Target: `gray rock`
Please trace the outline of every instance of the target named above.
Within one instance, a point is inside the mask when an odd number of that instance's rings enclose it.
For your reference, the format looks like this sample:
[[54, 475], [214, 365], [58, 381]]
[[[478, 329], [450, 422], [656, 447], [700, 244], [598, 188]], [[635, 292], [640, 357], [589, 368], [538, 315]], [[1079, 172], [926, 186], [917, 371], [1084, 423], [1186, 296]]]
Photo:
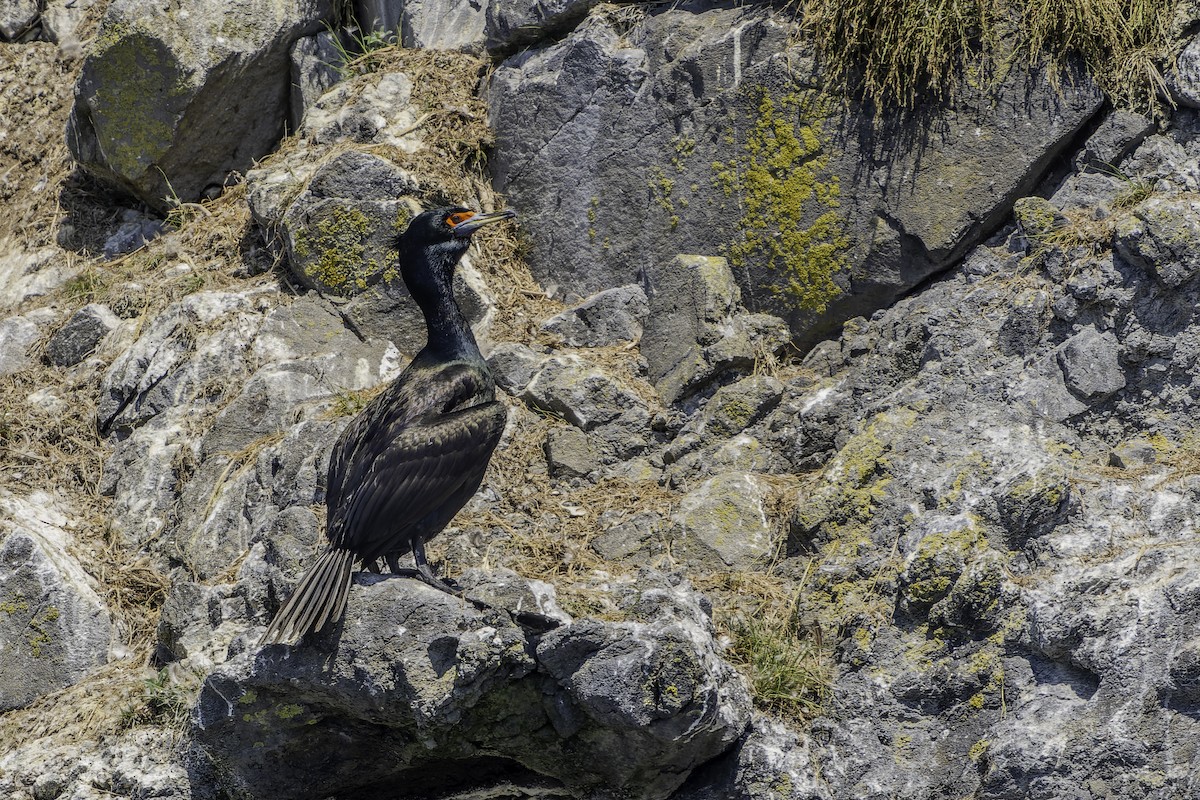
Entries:
[[1120, 347], [1115, 335], [1111, 332], [1102, 333], [1090, 326], [1069, 339], [1057, 350], [1057, 358], [1062, 369], [1066, 385], [1076, 396], [1089, 404], [1105, 398], [1125, 387], [1127, 380], [1119, 362]]
[[39, 493], [23, 498], [0, 496], [3, 519], [0, 541], [0, 651], [0, 712], [23, 707], [43, 695], [74, 683], [108, 659], [112, 628], [109, 613], [84, 569], [69, 552], [68, 518], [47, 494]]
[[104, 255], [110, 259], [135, 251], [162, 234], [166, 228], [165, 223], [161, 220], [148, 217], [128, 209], [122, 216], [123, 222], [114, 233], [107, 237], [103, 246]]
[[522, 393], [547, 360], [547, 356], [532, 349], [525, 344], [505, 342], [495, 346], [487, 358], [488, 364], [498, 385], [511, 394], [515, 395]]
[[1013, 213], [1022, 234], [1031, 246], [1037, 246], [1055, 232], [1068, 224], [1068, 220], [1051, 203], [1040, 197], [1032, 196], [1018, 199], [1013, 205]]
[[776, 549], [772, 526], [767, 517], [766, 501], [770, 488], [753, 474], [730, 472], [708, 479], [681, 499], [678, 511], [672, 515], [671, 550], [675, 557], [695, 567], [722, 570], [748, 570], [760, 568], [770, 561]]
[[1200, 108], [1200, 35], [1192, 38], [1176, 57], [1173, 67], [1165, 71], [1164, 78], [1172, 99], [1177, 103], [1194, 108]]
[[[798, 26], [757, 6], [722, 7], [700, 4], [639, 15], [599, 7], [560, 41], [510, 57], [492, 77], [488, 96], [498, 141], [490, 162], [497, 186], [526, 219], [533, 275], [565, 297], [632, 283], [647, 265], [665, 263], [674, 253], [730, 254], [749, 309], [784, 316], [801, 345], [811, 345], [845, 320], [884, 307], [934, 272], [952, 265], [1008, 215], [1013, 200], [1033, 190], [1047, 167], [1103, 104], [1101, 93], [1085, 79], [1066, 75], [1054, 90], [1046, 75], [1015, 70], [987, 96], [963, 84], [935, 114], [873, 125], [871, 112], [820, 94], [821, 73]], [[772, 220], [743, 216], [750, 190], [743, 178], [758, 153], [784, 151], [780, 135], [806, 154], [776, 174], [780, 194], [797, 200], [788, 210], [764, 201]], [[782, 254], [776, 249], [759, 224], [792, 238]], [[920, 146], [937, 129], [938, 147]]]
[[740, 292], [725, 259], [696, 256], [676, 256], [672, 261], [654, 266], [647, 275], [649, 310], [640, 347], [649, 367], [649, 377], [666, 403], [675, 402], [700, 389], [724, 372], [733, 369], [749, 369], [758, 355], [773, 352], [787, 342], [788, 336], [784, 322], [768, 316], [738, 313]]
[[700, 430], [705, 436], [726, 437], [744, 431], [774, 409], [782, 398], [784, 387], [778, 379], [764, 375], [754, 375], [718, 389], [706, 405], [700, 418]]
[[637, 557], [641, 563], [645, 563], [645, 557], [653, 547], [663, 526], [663, 520], [659, 515], [652, 512], [640, 512], [607, 521], [601, 532], [589, 540], [589, 547], [604, 559], [611, 561], [618, 561]]
[[566, 32], [586, 16], [600, 0], [493, 0], [486, 4], [486, 47], [491, 52], [505, 54], [518, 47], [553, 38]]
[[584, 477], [599, 467], [599, 456], [589, 440], [587, 434], [575, 427], [555, 427], [549, 432], [545, 446], [545, 450], [548, 466], [552, 477]]
[[221, 189], [231, 171], [244, 171], [274, 147], [285, 129], [289, 91], [288, 52], [297, 38], [316, 32], [332, 11], [328, 0], [292, 0], [269, 11], [255, 4], [217, 5], [191, 1], [167, 7], [153, 0], [120, 0], [109, 7], [76, 85], [76, 101], [68, 126], [67, 141], [73, 155], [88, 171], [128, 192], [159, 211], [167, 212], [173, 199], [192, 202]]
[[440, 50], [459, 50], [474, 51], [482, 49], [485, 38], [486, 4], [470, 0], [406, 0], [402, 7], [400, 23], [400, 41], [406, 47]]
[[1168, 287], [1175, 288], [1192, 279], [1200, 270], [1200, 214], [1200, 202], [1186, 198], [1152, 197], [1134, 208], [1131, 213], [1117, 223], [1114, 239], [1114, 249], [1127, 261], [1152, 272]]
[[30, 350], [43, 336], [43, 328], [54, 322], [58, 315], [51, 309], [41, 309], [24, 315], [9, 317], [0, 321], [0, 376], [12, 374], [21, 371], [31, 364]]
[[42, 38], [65, 47], [77, 42], [76, 30], [99, 0], [46, 0], [41, 12]]
[[412, 153], [421, 147], [420, 127], [415, 125], [419, 114], [411, 102], [412, 79], [402, 72], [376, 72], [338, 83], [307, 111], [301, 134], [316, 144], [326, 145], [341, 142], [388, 145]]
[[[208, 677], [196, 707], [194, 735], [225, 787], [249, 796], [310, 797], [313, 791], [334, 794], [402, 784], [410, 791], [445, 792], [486, 778], [477, 771], [496, 757], [562, 784], [575, 795], [604, 789], [650, 798], [666, 798], [696, 766], [726, 750], [738, 737], [748, 721], [748, 696], [742, 680], [717, 656], [707, 615], [687, 586], [654, 588], [653, 582], [633, 599], [637, 615], [654, 615], [653, 621], [617, 623], [579, 621], [532, 641], [501, 612], [485, 613], [413, 580], [366, 580], [351, 588], [346, 624], [329, 639], [300, 648], [273, 647], [236, 656]], [[337, 760], [312, 759], [312, 754], [337, 746]], [[381, 745], [392, 755], [378, 759]]]
[[290, 52], [291, 93], [288, 114], [289, 131], [298, 131], [302, 126], [305, 112], [342, 78], [340, 69], [346, 44], [339, 41], [341, 34], [326, 30], [297, 39]]
[[616, 344], [622, 341], [636, 341], [641, 337], [644, 323], [649, 311], [646, 295], [641, 286], [626, 286], [599, 292], [578, 305], [552, 317], [542, 324], [541, 329], [557, 336], [567, 345], [574, 347], [596, 347]]
[[522, 392], [521, 397], [533, 407], [559, 415], [581, 430], [588, 431], [613, 422], [623, 415], [639, 409], [645, 414], [645, 402], [603, 370], [588, 363], [578, 356], [568, 355], [548, 358]]
[[51, 364], [62, 367], [71, 366], [80, 362], [94, 350], [105, 336], [120, 325], [120, 319], [104, 304], [88, 304], [71, 316], [65, 324], [51, 336], [46, 346], [45, 355]]
[[37, 0], [0, 0], [0, 38], [9, 41], [16, 41], [37, 23], [39, 16], [39, 10]]
[[750, 728], [734, 750], [697, 771], [676, 796], [674, 800], [719, 800], [723, 798], [737, 798], [741, 800], [829, 800], [832, 796], [828, 786], [822, 778], [816, 743], [809, 737], [764, 714], [754, 713]]
[[400, 14], [403, 10], [404, 4], [393, 0], [354, 0], [353, 5], [354, 18], [366, 33], [393, 34], [399, 27]]
[[1120, 443], [1110, 452], [1108, 462], [1110, 466], [1125, 469], [1130, 469], [1145, 465], [1154, 464], [1158, 459], [1156, 449], [1151, 441], [1140, 437]]
[[1096, 171], [1112, 175], [1117, 172], [1117, 167], [1126, 156], [1142, 144], [1147, 137], [1155, 131], [1155, 123], [1143, 115], [1128, 110], [1113, 110], [1107, 115], [1102, 123], [1088, 139], [1076, 158], [1076, 168], [1081, 171]]

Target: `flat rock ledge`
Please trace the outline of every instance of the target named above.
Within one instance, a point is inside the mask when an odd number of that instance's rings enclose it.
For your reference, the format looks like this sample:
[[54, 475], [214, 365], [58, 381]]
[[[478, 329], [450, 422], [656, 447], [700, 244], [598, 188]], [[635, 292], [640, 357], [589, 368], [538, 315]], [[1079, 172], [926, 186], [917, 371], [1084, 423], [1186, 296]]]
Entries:
[[[644, 798], [667, 798], [696, 768], [732, 747], [750, 723], [751, 703], [744, 681], [719, 655], [705, 600], [685, 582], [649, 573], [621, 601], [628, 621], [578, 620], [541, 635], [516, 626], [506, 612], [475, 607], [412, 580], [362, 578], [352, 589], [344, 625], [300, 647], [277, 645], [242, 651], [207, 678], [193, 716], [194, 740], [225, 790], [237, 798], [374, 797], [403, 786], [405, 793], [432, 794], [500, 783], [551, 788], [565, 796], [594, 797], [597, 792]], [[532, 582], [529, 586], [543, 611], [550, 587]]]

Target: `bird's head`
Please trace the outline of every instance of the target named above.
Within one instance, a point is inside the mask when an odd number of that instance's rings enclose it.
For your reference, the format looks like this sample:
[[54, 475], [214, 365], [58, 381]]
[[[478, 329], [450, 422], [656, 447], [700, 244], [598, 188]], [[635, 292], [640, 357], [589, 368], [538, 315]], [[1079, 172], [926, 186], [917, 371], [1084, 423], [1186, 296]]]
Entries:
[[511, 209], [489, 213], [479, 213], [462, 206], [451, 206], [426, 211], [414, 217], [397, 241], [401, 268], [406, 282], [412, 290], [414, 282], [422, 282], [431, 278], [447, 285], [459, 260], [468, 248], [471, 235], [487, 225], [515, 217], [517, 213]]

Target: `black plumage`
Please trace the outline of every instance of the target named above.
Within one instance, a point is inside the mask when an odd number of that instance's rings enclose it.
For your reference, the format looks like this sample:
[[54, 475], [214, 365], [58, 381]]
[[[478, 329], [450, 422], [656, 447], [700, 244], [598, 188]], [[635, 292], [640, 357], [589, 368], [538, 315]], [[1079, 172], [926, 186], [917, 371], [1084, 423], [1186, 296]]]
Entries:
[[468, 324], [454, 298], [451, 286], [455, 268], [468, 247], [471, 234], [484, 226], [516, 215], [511, 211], [478, 215], [460, 206], [424, 212], [413, 219], [397, 241], [402, 277], [425, 317], [429, 341], [397, 379], [360, 412], [340, 436], [333, 449], [327, 475], [327, 548], [306, 573], [263, 635], [259, 643], [292, 642], [342, 617], [354, 567], [358, 561], [370, 565], [383, 558], [394, 572], [401, 573], [397, 558], [412, 551], [418, 577], [447, 592], [453, 589], [434, 574], [425, 557], [424, 543], [442, 530], [477, 490], [505, 425], [506, 408], [495, 400], [495, 384]]

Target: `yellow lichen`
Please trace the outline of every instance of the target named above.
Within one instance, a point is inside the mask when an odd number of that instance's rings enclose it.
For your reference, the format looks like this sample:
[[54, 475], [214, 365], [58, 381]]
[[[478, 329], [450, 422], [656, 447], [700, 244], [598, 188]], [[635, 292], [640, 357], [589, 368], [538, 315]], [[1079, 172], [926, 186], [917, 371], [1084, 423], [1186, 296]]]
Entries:
[[825, 114], [819, 94], [791, 93], [775, 100], [764, 91], [758, 100], [755, 123], [749, 128], [739, 156], [728, 162], [713, 162], [716, 186], [738, 201], [742, 212], [738, 224], [740, 238], [728, 247], [730, 263], [743, 269], [752, 262], [766, 264], [779, 275], [771, 290], [782, 300], [802, 310], [820, 312], [843, 291], [832, 278], [848, 266], [846, 255], [850, 242], [839, 208], [840, 187], [836, 175], [829, 174], [829, 157], [822, 127]]

